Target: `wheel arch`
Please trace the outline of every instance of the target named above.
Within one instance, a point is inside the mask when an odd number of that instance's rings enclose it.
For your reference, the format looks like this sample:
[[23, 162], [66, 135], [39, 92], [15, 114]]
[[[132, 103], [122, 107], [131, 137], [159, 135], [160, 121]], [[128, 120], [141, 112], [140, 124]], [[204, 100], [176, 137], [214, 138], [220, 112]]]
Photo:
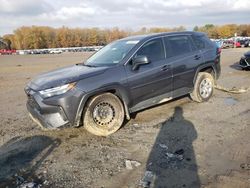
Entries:
[[130, 102], [130, 98], [128, 93], [125, 88], [122, 87], [117, 85], [113, 85], [115, 86], [107, 86], [91, 92], [84, 95], [81, 100], [78, 107], [74, 124], [74, 127], [79, 127], [77, 126], [81, 125], [81, 119], [83, 114], [82, 114], [87, 102], [89, 101], [89, 99], [97, 95], [99, 95], [103, 93], [111, 93], [115, 95], [119, 98], [123, 105], [126, 118], [128, 120], [130, 119], [130, 115], [129, 111], [128, 106]]
[[206, 72], [211, 73], [214, 78], [215, 82], [217, 77], [216, 72], [216, 70], [213, 64], [207, 64], [202, 66], [201, 66], [197, 68], [193, 81], [193, 83], [194, 85], [198, 75], [198, 73], [202, 72]]

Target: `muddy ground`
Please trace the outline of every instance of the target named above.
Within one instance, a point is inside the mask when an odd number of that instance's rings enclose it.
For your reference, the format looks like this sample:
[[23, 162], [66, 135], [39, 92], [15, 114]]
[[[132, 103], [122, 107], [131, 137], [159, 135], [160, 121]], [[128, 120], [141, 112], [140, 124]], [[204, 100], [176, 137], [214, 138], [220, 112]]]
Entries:
[[[42, 131], [29, 117], [25, 107], [26, 97], [23, 89], [26, 83], [37, 74], [67, 65], [78, 63], [90, 55], [85, 53], [66, 53], [58, 55], [48, 55], [0, 56], [0, 187], [16, 187], [25, 181], [29, 182], [33, 181], [40, 184], [44, 187], [71, 187], [102, 188], [139, 187], [146, 171], [152, 172], [152, 178], [147, 177], [151, 183], [151, 187], [200, 187], [211, 188], [215, 187], [232, 188], [250, 188], [250, 91], [243, 94], [231, 94], [216, 90], [212, 99], [208, 102], [200, 104], [191, 101], [188, 96], [133, 114], [133, 118], [129, 121], [116, 133], [105, 138], [94, 136], [85, 131], [84, 127], [50, 131]], [[222, 51], [222, 74], [218, 83], [225, 87], [250, 87], [250, 71], [241, 71], [235, 64], [247, 49], [228, 49]], [[132, 164], [132, 170], [125, 167], [126, 160], [135, 160], [137, 165]]]

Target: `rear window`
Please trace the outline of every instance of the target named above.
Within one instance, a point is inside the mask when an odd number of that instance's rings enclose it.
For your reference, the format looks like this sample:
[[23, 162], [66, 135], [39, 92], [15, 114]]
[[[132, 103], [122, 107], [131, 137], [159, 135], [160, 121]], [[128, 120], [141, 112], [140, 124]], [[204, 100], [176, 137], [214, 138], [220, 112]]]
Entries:
[[212, 45], [211, 41], [204, 35], [196, 36], [198, 35], [193, 35], [192, 38], [193, 36], [193, 40], [196, 47], [201, 50], [206, 48], [207, 47], [211, 47]]
[[190, 36], [170, 36], [165, 38], [166, 41], [165, 41], [171, 49], [172, 52], [172, 56], [176, 56], [185, 54], [193, 51], [194, 47], [193, 48], [192, 42], [189, 37]]

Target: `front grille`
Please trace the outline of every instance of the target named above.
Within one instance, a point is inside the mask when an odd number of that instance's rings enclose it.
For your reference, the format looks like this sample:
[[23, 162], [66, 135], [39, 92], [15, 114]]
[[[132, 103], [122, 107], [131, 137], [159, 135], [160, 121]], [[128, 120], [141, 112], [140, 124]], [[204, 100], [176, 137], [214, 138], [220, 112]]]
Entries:
[[36, 109], [39, 110], [40, 110], [40, 106], [38, 104], [31, 95], [30, 97], [29, 95], [28, 99], [28, 103], [31, 107]]
[[248, 66], [250, 66], [250, 58], [246, 58], [245, 61]]
[[25, 88], [25, 93], [26, 93], [28, 100], [28, 104], [31, 105], [29, 106], [38, 110], [40, 110], [40, 107], [36, 101], [33, 96], [35, 93], [35, 91], [28, 87]]
[[239, 63], [240, 65], [244, 67], [249, 66], [250, 66], [250, 59], [241, 58], [240, 62]]

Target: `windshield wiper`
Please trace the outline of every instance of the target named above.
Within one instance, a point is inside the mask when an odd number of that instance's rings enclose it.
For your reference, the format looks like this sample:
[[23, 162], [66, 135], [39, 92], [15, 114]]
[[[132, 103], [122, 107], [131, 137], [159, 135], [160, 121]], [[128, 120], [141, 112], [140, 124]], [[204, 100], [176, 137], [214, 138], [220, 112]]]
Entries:
[[84, 64], [83, 62], [83, 66], [92, 67], [97, 67], [94, 65]]
[[90, 67], [97, 67], [94, 65], [85, 64], [84, 62], [82, 63], [78, 63], [75, 65], [80, 65]]

